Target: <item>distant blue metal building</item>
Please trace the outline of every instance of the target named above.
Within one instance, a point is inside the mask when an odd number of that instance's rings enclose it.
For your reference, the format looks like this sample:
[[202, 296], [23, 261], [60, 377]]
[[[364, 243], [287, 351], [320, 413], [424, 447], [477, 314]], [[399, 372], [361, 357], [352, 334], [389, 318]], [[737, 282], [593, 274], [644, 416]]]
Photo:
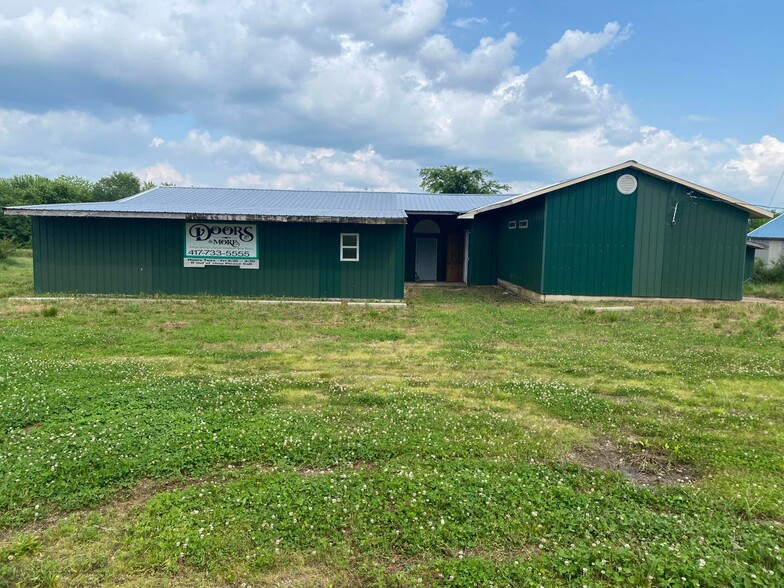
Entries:
[[767, 265], [773, 264], [784, 255], [784, 213], [747, 234], [750, 239], [765, 246], [765, 248], [756, 249], [755, 258], [761, 260]]

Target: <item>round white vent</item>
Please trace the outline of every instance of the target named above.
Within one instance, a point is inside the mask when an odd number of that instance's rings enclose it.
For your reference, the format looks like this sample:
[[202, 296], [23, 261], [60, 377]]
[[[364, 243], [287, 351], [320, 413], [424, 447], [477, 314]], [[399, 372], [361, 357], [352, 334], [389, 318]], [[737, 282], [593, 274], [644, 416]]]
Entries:
[[635, 192], [637, 188], [637, 180], [633, 175], [629, 174], [624, 174], [618, 178], [617, 183], [617, 188], [620, 193], [625, 195], [629, 195]]

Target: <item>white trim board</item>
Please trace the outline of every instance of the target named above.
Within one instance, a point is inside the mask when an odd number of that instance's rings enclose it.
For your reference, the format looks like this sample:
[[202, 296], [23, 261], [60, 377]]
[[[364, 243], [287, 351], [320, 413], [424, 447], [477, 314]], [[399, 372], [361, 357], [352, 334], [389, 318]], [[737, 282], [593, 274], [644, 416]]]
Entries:
[[549, 193], [564, 188], [608, 174], [629, 168], [638, 170], [667, 181], [674, 182], [712, 197], [748, 212], [751, 218], [773, 218], [773, 213], [727, 195], [654, 169], [632, 160], [560, 183], [545, 187], [529, 193], [521, 194], [500, 202], [475, 209], [458, 216], [459, 219], [473, 219], [478, 214], [526, 201]]

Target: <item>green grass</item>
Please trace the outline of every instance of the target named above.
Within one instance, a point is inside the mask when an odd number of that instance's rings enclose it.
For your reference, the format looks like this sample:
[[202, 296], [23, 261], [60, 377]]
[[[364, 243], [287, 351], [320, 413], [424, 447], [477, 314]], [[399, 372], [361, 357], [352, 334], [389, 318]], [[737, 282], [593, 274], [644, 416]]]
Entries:
[[[0, 586], [444, 585], [449, 586], [780, 586], [784, 572], [784, 309], [770, 304], [638, 304], [633, 312], [596, 314], [578, 305], [531, 305], [494, 288], [414, 290], [405, 309], [316, 306], [255, 306], [223, 300], [124, 302], [83, 299], [43, 303], [0, 300]], [[17, 259], [9, 267], [12, 285], [0, 282], [5, 294], [30, 291], [30, 262]]]
[[780, 300], [784, 300], [784, 282], [780, 283], [767, 283], [747, 282], [744, 287], [744, 296], [753, 296], [776, 299]]
[[32, 285], [32, 252], [29, 250], [17, 250], [16, 255], [6, 260], [0, 262], [0, 299], [12, 296], [29, 296], [33, 294]]

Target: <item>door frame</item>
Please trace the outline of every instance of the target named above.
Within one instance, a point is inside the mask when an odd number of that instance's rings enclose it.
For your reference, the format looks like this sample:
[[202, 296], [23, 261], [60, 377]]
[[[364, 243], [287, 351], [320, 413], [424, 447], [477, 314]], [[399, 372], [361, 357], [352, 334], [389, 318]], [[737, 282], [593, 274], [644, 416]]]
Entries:
[[465, 228], [464, 241], [464, 247], [463, 270], [463, 283], [468, 284], [469, 257], [469, 244], [470, 230]]

